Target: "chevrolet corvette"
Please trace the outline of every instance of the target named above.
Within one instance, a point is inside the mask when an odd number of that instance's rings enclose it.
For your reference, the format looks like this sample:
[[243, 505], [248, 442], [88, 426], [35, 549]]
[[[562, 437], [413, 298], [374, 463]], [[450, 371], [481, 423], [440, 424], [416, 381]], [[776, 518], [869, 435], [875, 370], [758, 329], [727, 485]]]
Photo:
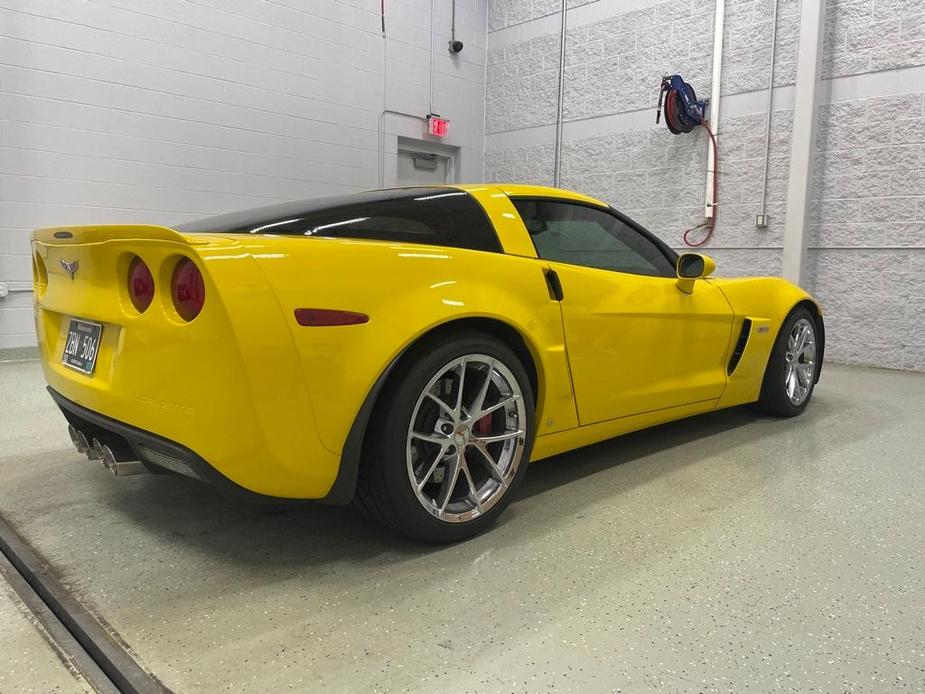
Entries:
[[352, 504], [399, 532], [431, 542], [454, 542], [482, 531], [503, 512], [531, 462], [642, 428], [718, 409], [749, 404], [776, 416], [796, 416], [806, 408], [820, 375], [824, 344], [823, 315], [815, 298], [780, 278], [719, 279], [709, 256], [677, 252], [609, 204], [578, 193], [536, 186], [485, 184], [381, 190], [263, 207], [174, 226], [128, 225], [65, 226], [35, 230], [32, 237], [36, 325], [47, 389], [64, 414], [74, 446], [118, 475], [141, 472], [184, 475], [210, 483], [224, 493], [258, 501], [305, 500]]

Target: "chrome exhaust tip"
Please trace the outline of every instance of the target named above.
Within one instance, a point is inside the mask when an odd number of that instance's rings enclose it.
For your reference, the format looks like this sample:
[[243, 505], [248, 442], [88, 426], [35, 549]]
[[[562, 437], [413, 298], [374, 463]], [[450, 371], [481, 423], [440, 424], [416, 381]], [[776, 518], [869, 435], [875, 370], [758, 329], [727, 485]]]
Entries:
[[68, 425], [68, 433], [72, 443], [79, 453], [85, 453], [87, 445], [86, 437], [76, 430], [72, 425]]
[[[144, 473], [148, 471], [145, 465], [141, 462], [137, 460], [119, 460], [110, 445], [102, 443], [99, 439], [94, 439], [93, 446], [103, 467], [108, 470], [115, 476], [125, 476]], [[117, 446], [120, 451], [119, 457], [127, 457], [128, 451], [122, 450]]]
[[[98, 439], [93, 439], [92, 446], [93, 456], [89, 459], [94, 460], [98, 460], [104, 468], [108, 469], [109, 466], [106, 459], [104, 449], [108, 450], [108, 446], [106, 446]], [[89, 452], [87, 457], [90, 457]]]
[[95, 451], [93, 446], [84, 433], [80, 431], [77, 432], [78, 440], [78, 449], [86, 455], [89, 460], [95, 460]]

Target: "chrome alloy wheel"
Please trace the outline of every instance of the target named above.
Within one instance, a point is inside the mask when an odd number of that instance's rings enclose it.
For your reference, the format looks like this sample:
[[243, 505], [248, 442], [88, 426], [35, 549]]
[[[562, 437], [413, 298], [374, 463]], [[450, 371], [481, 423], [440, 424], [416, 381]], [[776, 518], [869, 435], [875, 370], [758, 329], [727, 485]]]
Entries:
[[483, 354], [471, 354], [457, 358], [443, 366], [428, 383], [414, 407], [407, 438], [406, 455], [408, 476], [417, 499], [428, 512], [443, 521], [457, 523], [473, 519], [485, 513], [500, 500], [515, 477], [521, 464], [526, 436], [524, 429], [527, 421], [521, 389], [512, 372], [497, 359]]
[[802, 404], [808, 396], [815, 376], [816, 362], [816, 347], [814, 327], [810, 320], [801, 317], [793, 326], [788, 337], [785, 359], [785, 377], [784, 381], [787, 397], [793, 405], [798, 406]]

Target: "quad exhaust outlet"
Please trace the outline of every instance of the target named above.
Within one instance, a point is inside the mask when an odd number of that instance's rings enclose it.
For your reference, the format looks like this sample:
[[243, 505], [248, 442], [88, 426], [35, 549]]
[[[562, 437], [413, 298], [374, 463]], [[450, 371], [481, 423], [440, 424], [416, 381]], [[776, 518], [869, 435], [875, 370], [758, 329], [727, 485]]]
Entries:
[[95, 437], [89, 440], [85, 433], [69, 424], [68, 431], [71, 440], [77, 451], [85, 454], [89, 460], [98, 460], [104, 468], [108, 470], [115, 476], [125, 476], [149, 472], [142, 462], [133, 458], [134, 454], [131, 448], [123, 442], [121, 446], [116, 440], [105, 441]]
[[77, 431], [72, 425], [68, 425], [68, 432], [71, 440], [78, 452], [86, 454], [88, 447], [88, 443], [86, 438], [82, 433]]
[[[103, 442], [98, 439], [93, 439], [93, 445], [97, 457], [103, 466], [115, 476], [124, 476], [148, 472], [143, 463], [137, 460], [126, 460], [124, 455], [117, 456], [112, 447], [108, 444]], [[118, 459], [123, 457], [123, 461]]]

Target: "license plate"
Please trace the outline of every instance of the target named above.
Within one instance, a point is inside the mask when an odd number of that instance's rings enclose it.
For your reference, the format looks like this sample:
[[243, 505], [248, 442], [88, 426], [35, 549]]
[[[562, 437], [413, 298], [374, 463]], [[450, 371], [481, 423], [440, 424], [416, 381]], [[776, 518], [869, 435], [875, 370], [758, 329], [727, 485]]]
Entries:
[[102, 328], [101, 324], [75, 319], [71, 319], [69, 324], [67, 338], [62, 359], [64, 365], [89, 375], [93, 373], [98, 352]]

